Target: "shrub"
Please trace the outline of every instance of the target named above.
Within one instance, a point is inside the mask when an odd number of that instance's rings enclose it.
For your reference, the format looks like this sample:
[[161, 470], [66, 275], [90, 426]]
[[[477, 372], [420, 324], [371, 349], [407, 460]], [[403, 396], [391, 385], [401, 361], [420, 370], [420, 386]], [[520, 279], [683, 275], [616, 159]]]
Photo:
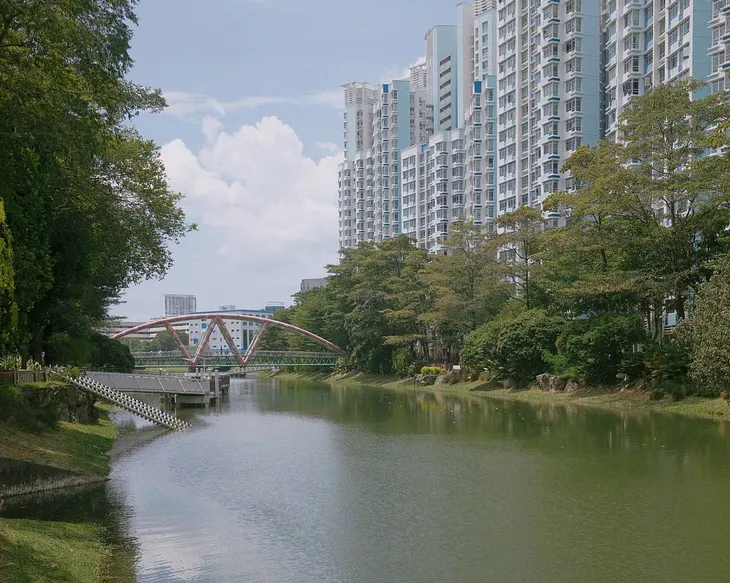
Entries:
[[442, 367], [432, 366], [423, 366], [421, 369], [421, 375], [438, 375], [442, 374], [446, 372]]
[[445, 384], [452, 385], [459, 383], [460, 379], [460, 373], [453, 371], [446, 373], [443, 380]]
[[567, 368], [574, 368], [591, 383], [614, 383], [624, 356], [631, 353], [634, 344], [645, 341], [646, 337], [642, 321], [638, 316], [610, 313], [604, 313], [586, 319], [569, 321], [565, 326], [557, 341], [558, 353], [565, 358]]
[[541, 309], [532, 309], [519, 314], [517, 318], [503, 326], [499, 333], [496, 353], [500, 375], [520, 385], [533, 380], [538, 375], [549, 369], [549, 365], [544, 358], [545, 351], [552, 353], [555, 351], [555, 343], [564, 325], [564, 320], [560, 317], [551, 315]]
[[35, 386], [28, 386], [21, 389], [11, 386], [0, 386], [0, 421], [13, 422], [24, 429], [31, 431], [39, 431], [44, 428], [55, 428], [60, 418], [58, 404], [51, 402], [45, 402], [39, 398], [40, 391]]
[[135, 362], [129, 347], [117, 340], [113, 340], [101, 334], [93, 333], [90, 338], [92, 343], [91, 360], [90, 365], [92, 369], [99, 370], [129, 373], [134, 372]]
[[682, 344], [691, 347], [691, 377], [699, 388], [698, 393], [707, 396], [717, 396], [730, 389], [730, 254], [713, 264], [714, 271], [713, 275], [697, 294], [695, 318], [681, 322], [677, 330], [677, 335]]
[[[625, 355], [619, 367], [620, 371], [626, 374], [633, 381], [644, 380], [652, 391], [671, 394], [675, 398], [681, 398], [688, 393], [688, 377], [690, 361], [690, 353], [686, 347], [676, 342], [672, 341], [663, 343], [652, 343], [645, 346], [643, 351]], [[697, 392], [706, 396], [718, 396], [701, 390]]]
[[404, 347], [399, 347], [394, 350], [392, 356], [392, 367], [395, 374], [402, 377], [413, 376], [424, 366], [422, 360], [415, 356], [410, 348]]
[[494, 320], [474, 330], [468, 335], [460, 352], [460, 357], [462, 362], [469, 367], [478, 370], [488, 369], [494, 371], [498, 366], [498, 353], [497, 349], [499, 334], [502, 328], [503, 324], [500, 320]]

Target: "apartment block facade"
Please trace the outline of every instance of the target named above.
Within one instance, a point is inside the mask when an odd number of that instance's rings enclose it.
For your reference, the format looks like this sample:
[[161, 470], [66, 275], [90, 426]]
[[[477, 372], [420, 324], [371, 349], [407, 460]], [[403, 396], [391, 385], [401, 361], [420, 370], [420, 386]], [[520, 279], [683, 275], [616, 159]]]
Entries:
[[[561, 170], [566, 160], [581, 145], [595, 145], [600, 139], [619, 140], [618, 120], [632, 99], [655, 85], [690, 77], [709, 81], [708, 91], [726, 90], [726, 78], [730, 65], [730, 0], [477, 0], [456, 5], [456, 25], [436, 25], [425, 34], [425, 63], [412, 68], [408, 79], [393, 82], [359, 100], [370, 111], [360, 114], [363, 123], [372, 122], [371, 130], [362, 132], [362, 140], [347, 134], [357, 128], [346, 126], [345, 159], [340, 172], [340, 243], [343, 248], [405, 234], [433, 253], [441, 252], [451, 224], [466, 219], [493, 231], [500, 216], [526, 204], [538, 209], [551, 193], [575, 188], [571, 176]], [[408, 126], [403, 123], [406, 110], [400, 97], [407, 91], [410, 101]], [[346, 88], [347, 124], [353, 116], [348, 84]], [[559, 216], [546, 217], [557, 225]]]

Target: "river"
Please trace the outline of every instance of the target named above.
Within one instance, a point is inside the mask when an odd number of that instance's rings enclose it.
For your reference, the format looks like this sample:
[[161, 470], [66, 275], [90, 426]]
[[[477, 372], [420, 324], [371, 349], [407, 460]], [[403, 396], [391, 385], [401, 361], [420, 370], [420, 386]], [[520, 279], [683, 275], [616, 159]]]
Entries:
[[575, 407], [545, 406], [372, 389], [336, 388], [309, 382], [281, 382], [275, 379], [233, 381], [229, 401], [216, 410], [195, 413], [195, 429], [139, 441], [139, 434], [121, 440], [109, 483], [27, 511], [59, 517], [108, 521], [110, 536], [120, 545], [118, 562], [132, 564], [137, 583], [270, 583], [586, 582], [718, 582], [730, 578], [728, 499], [730, 492], [730, 444], [726, 424], [657, 414], [618, 414]]

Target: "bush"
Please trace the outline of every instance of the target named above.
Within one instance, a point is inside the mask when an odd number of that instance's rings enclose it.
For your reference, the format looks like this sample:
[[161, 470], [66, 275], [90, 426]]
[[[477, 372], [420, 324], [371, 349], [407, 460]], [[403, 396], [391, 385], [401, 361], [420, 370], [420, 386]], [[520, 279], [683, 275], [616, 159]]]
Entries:
[[395, 374], [403, 377], [414, 376], [423, 366], [422, 360], [415, 356], [409, 348], [405, 347], [401, 347], [394, 350], [392, 356], [392, 367]]
[[0, 421], [16, 423], [20, 427], [29, 431], [39, 431], [45, 428], [55, 428], [60, 418], [58, 405], [52, 402], [44, 402], [38, 398], [39, 391], [32, 386], [25, 387], [21, 389], [11, 386], [0, 386]]
[[443, 380], [444, 384], [451, 385], [456, 384], [460, 382], [460, 373], [453, 371], [446, 373]]
[[129, 347], [117, 340], [113, 340], [101, 334], [95, 333], [91, 335], [92, 348], [90, 365], [92, 369], [97, 370], [129, 373], [134, 372], [135, 362]]
[[[619, 370], [625, 374], [633, 381], [645, 381], [650, 390], [662, 393], [671, 394], [675, 399], [684, 397], [688, 392], [692, 392], [688, 385], [688, 379], [690, 360], [690, 354], [687, 348], [675, 341], [663, 343], [652, 343], [645, 346], [644, 351], [628, 354], [622, 359]], [[706, 396], [718, 396], [701, 390], [697, 393]]]
[[691, 350], [691, 375], [694, 382], [699, 387], [698, 394], [715, 397], [730, 389], [730, 253], [713, 264], [714, 273], [707, 283], [700, 289], [697, 295], [695, 317], [682, 321], [677, 330], [678, 339]]
[[566, 369], [572, 368], [580, 372], [580, 376], [585, 376], [589, 383], [600, 384], [614, 383], [624, 356], [631, 353], [634, 344], [645, 341], [646, 337], [641, 319], [637, 316], [609, 313], [604, 313], [586, 319], [569, 321], [565, 326], [557, 341], [558, 353], [565, 358]]
[[442, 374], [447, 371], [441, 367], [433, 366], [423, 366], [421, 369], [421, 375], [438, 375]]
[[535, 309], [523, 312], [514, 320], [506, 324], [500, 331], [496, 350], [499, 372], [502, 376], [520, 385], [533, 381], [537, 375], [542, 373], [549, 369], [549, 365], [544, 358], [545, 352], [553, 353], [555, 349], [555, 343], [565, 323], [561, 317], [549, 315], [545, 310]]
[[499, 334], [502, 328], [503, 324], [500, 320], [494, 320], [474, 330], [468, 335], [460, 352], [460, 359], [467, 366], [476, 370], [482, 370], [486, 369], [495, 371], [498, 366], [498, 354], [497, 350]]

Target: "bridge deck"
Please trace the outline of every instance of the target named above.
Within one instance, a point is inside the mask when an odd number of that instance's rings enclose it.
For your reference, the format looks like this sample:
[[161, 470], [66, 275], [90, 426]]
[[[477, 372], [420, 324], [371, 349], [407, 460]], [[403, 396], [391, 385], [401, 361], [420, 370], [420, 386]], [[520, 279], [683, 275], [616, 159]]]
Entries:
[[[257, 351], [252, 354], [248, 364], [248, 368], [259, 367], [260, 369], [282, 367], [333, 367], [341, 355], [331, 352]], [[152, 367], [179, 366], [188, 366], [189, 364], [181, 352], [161, 352], [157, 353], [133, 353], [137, 368]], [[198, 364], [208, 366], [219, 366], [238, 367], [239, 363], [235, 356], [228, 354], [222, 354], [214, 352], [207, 352], [202, 355]]]
[[211, 391], [209, 380], [197, 380], [174, 376], [145, 375], [101, 372], [87, 372], [86, 376], [97, 382], [122, 392], [130, 392], [185, 395], [209, 395]]

